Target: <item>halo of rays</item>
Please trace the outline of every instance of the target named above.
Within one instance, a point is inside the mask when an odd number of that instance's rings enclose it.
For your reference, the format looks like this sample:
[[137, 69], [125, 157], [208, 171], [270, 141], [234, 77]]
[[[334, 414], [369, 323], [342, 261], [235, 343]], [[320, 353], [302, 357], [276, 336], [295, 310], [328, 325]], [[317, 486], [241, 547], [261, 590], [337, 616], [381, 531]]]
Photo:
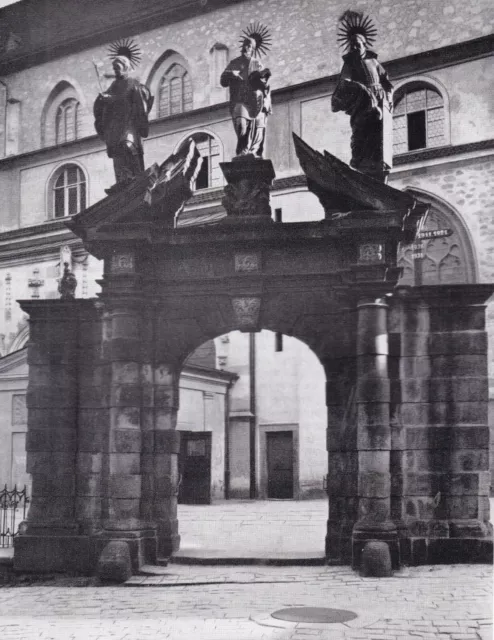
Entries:
[[108, 48], [108, 55], [112, 61], [119, 56], [124, 56], [129, 59], [132, 69], [135, 69], [139, 64], [141, 60], [141, 50], [134, 40], [130, 38], [124, 38], [110, 44]]
[[242, 34], [239, 41], [242, 45], [245, 38], [251, 38], [255, 41], [256, 45], [254, 52], [255, 57], [266, 54], [270, 50], [272, 43], [271, 35], [269, 29], [259, 22], [249, 24], [247, 28], [242, 31]]
[[352, 36], [356, 34], [360, 34], [364, 36], [368, 45], [372, 46], [376, 39], [377, 31], [374, 24], [369, 16], [365, 16], [363, 13], [349, 10], [346, 10], [339, 19], [339, 26], [337, 36], [339, 46], [349, 49]]

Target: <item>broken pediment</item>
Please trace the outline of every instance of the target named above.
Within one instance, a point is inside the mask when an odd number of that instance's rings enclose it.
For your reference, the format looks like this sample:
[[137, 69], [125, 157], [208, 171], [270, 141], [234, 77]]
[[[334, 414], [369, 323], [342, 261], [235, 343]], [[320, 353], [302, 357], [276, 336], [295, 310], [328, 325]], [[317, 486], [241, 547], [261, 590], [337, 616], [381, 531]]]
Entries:
[[135, 239], [136, 230], [146, 235], [153, 227], [166, 228], [173, 228], [175, 219], [193, 193], [193, 186], [201, 165], [202, 159], [193, 140], [189, 139], [180, 147], [178, 151], [167, 158], [161, 165], [155, 164], [125, 185], [111, 188], [108, 196], [65, 222], [66, 226], [84, 241], [95, 239], [102, 233], [107, 235], [114, 233], [121, 238], [127, 230]]
[[353, 169], [333, 155], [326, 151], [322, 154], [311, 147], [293, 132], [295, 148], [302, 168], [307, 177], [308, 189], [318, 197], [326, 213], [326, 219], [331, 219], [333, 215], [347, 212], [370, 211], [387, 211], [395, 209], [413, 209], [417, 203], [414, 197], [410, 194], [393, 188], [386, 184]]

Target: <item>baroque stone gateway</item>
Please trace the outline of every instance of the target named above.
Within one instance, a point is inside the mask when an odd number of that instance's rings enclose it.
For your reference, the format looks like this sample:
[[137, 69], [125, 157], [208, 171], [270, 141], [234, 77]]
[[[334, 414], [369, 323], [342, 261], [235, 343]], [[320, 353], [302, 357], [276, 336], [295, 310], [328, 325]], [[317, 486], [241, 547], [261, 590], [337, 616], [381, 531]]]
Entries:
[[[188, 355], [204, 342], [235, 330], [250, 332], [265, 329], [297, 337], [312, 349], [324, 367], [326, 378], [328, 475], [327, 486], [329, 506], [325, 547], [328, 562], [360, 565], [373, 549], [387, 549], [392, 568], [405, 564], [487, 561], [492, 558], [492, 531], [489, 522], [487, 335], [485, 329], [485, 302], [494, 291], [492, 284], [399, 287], [398, 245], [413, 243], [429, 205], [343, 163], [329, 152], [319, 153], [294, 134], [294, 146], [309, 187], [324, 206], [325, 220], [273, 224], [268, 191], [275, 174], [271, 161], [257, 157], [223, 164], [229, 188], [225, 190], [226, 217], [215, 225], [177, 228], [173, 219], [189, 196], [200, 163], [195, 145], [189, 140], [177, 154], [135, 176], [117, 191], [65, 222], [91, 254], [105, 263], [99, 299], [25, 300], [20, 303], [30, 319], [27, 457], [33, 496], [27, 523], [16, 540], [14, 562], [19, 571], [109, 571], [136, 572], [144, 564], [164, 562], [180, 548], [177, 512], [179, 435], [177, 427], [179, 376]], [[245, 200], [248, 189], [259, 193], [259, 207]]]

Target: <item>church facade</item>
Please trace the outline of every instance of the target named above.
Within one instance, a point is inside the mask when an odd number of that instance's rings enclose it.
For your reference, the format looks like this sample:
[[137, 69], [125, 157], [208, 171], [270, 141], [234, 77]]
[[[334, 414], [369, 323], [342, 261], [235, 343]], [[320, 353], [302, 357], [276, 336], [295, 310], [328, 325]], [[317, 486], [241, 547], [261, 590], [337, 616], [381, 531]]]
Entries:
[[[272, 70], [273, 115], [269, 117], [265, 156], [271, 159], [277, 173], [271, 196], [274, 222], [318, 221], [325, 216], [319, 201], [308, 190], [290, 138], [293, 131], [321, 152], [324, 148], [347, 162], [350, 158], [348, 117], [331, 112], [331, 100], [341, 63], [336, 37], [337, 19], [347, 5], [342, 2], [274, 0], [212, 1], [191, 5], [180, 0], [164, 3], [146, 0], [137, 13], [131, 1], [107, 2], [96, 13], [92, 2], [65, 2], [63, 15], [57, 3], [45, 2], [46, 13], [38, 17], [28, 2], [1, 10], [0, 77], [0, 211], [0, 335], [0, 397], [5, 399], [0, 434], [1, 468], [7, 470], [0, 483], [24, 482], [23, 451], [27, 365], [22, 351], [29, 337], [27, 318], [15, 300], [56, 298], [63, 265], [67, 260], [78, 280], [77, 298], [93, 298], [98, 294], [102, 268], [64, 224], [65, 219], [102, 199], [113, 180], [112, 164], [93, 129], [92, 102], [110, 83], [111, 66], [106, 51], [115, 38], [131, 37], [143, 52], [137, 73], [155, 97], [148, 138], [144, 143], [145, 165], [161, 162], [192, 136], [204, 160], [193, 194], [177, 221], [178, 227], [217, 223], [225, 214], [221, 203], [224, 181], [219, 164], [235, 155], [235, 139], [227, 104], [228, 93], [220, 84], [220, 76], [228, 61], [237, 55], [239, 33], [252, 21], [262, 21], [272, 32], [273, 46], [263, 62]], [[494, 134], [492, 86], [493, 10], [486, 0], [470, 5], [454, 0], [432, 3], [416, 0], [404, 7], [383, 1], [359, 3], [359, 8], [373, 17], [378, 29], [376, 48], [394, 86], [394, 166], [388, 183], [432, 204], [426, 228], [438, 234], [423, 243], [422, 258], [415, 259], [413, 246], [401, 248], [402, 284], [486, 283], [494, 281], [494, 179]], [[215, 339], [215, 352], [205, 368], [192, 366], [182, 374], [179, 430], [210, 433], [210, 497], [311, 497], [323, 494], [326, 468], [324, 371], [313, 352], [292, 337], [264, 332], [253, 334], [235, 332]], [[291, 489], [281, 496], [274, 481], [273, 451], [282, 451]], [[493, 367], [494, 306], [487, 310], [487, 327], [490, 337], [490, 375]], [[198, 451], [191, 434], [190, 455]], [[480, 446], [476, 456], [486, 458]]]

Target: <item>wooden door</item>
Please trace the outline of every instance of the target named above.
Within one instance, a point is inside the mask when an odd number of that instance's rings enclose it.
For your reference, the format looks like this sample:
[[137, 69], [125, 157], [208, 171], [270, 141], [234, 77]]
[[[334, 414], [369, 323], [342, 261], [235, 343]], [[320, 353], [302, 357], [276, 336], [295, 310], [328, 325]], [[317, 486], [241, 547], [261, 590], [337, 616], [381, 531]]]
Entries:
[[181, 439], [179, 465], [180, 479], [178, 502], [184, 504], [211, 504], [211, 452], [212, 432], [203, 432], [181, 431]]
[[280, 431], [266, 433], [267, 441], [267, 457], [268, 479], [268, 498], [281, 499], [288, 499], [293, 498], [293, 431]]

